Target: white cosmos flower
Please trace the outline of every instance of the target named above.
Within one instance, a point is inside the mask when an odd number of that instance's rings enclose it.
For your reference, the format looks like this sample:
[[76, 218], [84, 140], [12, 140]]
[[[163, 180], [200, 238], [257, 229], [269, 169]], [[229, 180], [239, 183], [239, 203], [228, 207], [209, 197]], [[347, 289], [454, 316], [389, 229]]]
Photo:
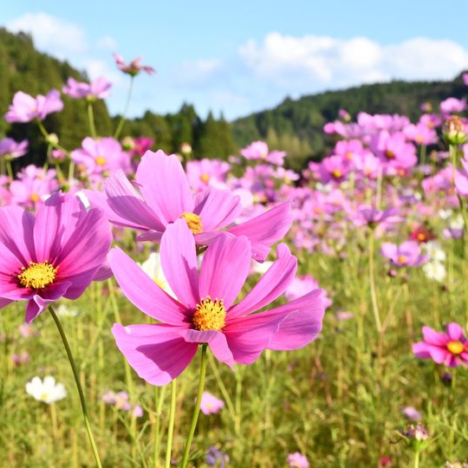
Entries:
[[60, 383], [56, 383], [55, 378], [51, 376], [46, 376], [43, 381], [42, 379], [36, 376], [31, 381], [26, 384], [26, 392], [38, 401], [44, 402], [49, 405], [65, 398], [67, 395], [64, 385]]
[[76, 317], [78, 314], [78, 310], [76, 307], [72, 307], [66, 304], [62, 303], [57, 307], [56, 311], [57, 313], [60, 317]]
[[430, 279], [440, 282], [444, 281], [447, 273], [445, 266], [441, 262], [435, 261], [431, 261], [424, 264], [422, 268], [426, 276]]
[[147, 260], [142, 263], [139, 263], [139, 265], [145, 273], [149, 276], [165, 291], [171, 296], [176, 299], [176, 297], [174, 293], [169, 285], [165, 276], [161, 265], [160, 254], [155, 252], [151, 252]]
[[461, 214], [458, 214], [458, 215], [451, 218], [449, 222], [449, 227], [452, 229], [462, 229], [464, 226], [464, 222], [463, 218]]
[[434, 241], [429, 241], [431, 242], [427, 242], [424, 246], [426, 253], [430, 256], [430, 260], [433, 261], [444, 262], [446, 259], [446, 255], [444, 251], [439, 243]]

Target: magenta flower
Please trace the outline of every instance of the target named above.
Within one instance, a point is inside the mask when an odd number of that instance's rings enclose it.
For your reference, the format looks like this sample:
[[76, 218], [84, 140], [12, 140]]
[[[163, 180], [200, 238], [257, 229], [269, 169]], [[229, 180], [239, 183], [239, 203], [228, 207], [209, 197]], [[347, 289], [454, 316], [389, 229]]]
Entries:
[[407, 142], [404, 134], [399, 132], [392, 134], [384, 130], [379, 133], [373, 140], [372, 143], [373, 149], [381, 160], [388, 167], [400, 169], [398, 168], [407, 169], [416, 165], [417, 163], [416, 151], [414, 145]]
[[386, 258], [390, 260], [392, 265], [398, 267], [418, 267], [425, 263], [429, 260], [429, 255], [422, 255], [421, 249], [418, 243], [414, 241], [406, 241], [399, 245], [388, 243], [383, 243], [381, 249], [381, 254]]
[[323, 183], [328, 183], [332, 181], [339, 183], [344, 181], [347, 177], [350, 170], [350, 165], [348, 161], [341, 156], [336, 155], [325, 158], [321, 163], [318, 170], [320, 179]]
[[123, 72], [131, 76], [135, 76], [139, 74], [143, 69], [146, 73], [150, 75], [155, 73], [155, 69], [149, 66], [141, 65], [141, 57], [137, 57], [134, 59], [127, 65], [122, 57], [116, 54], [113, 55], [118, 68]]
[[35, 98], [23, 92], [19, 91], [14, 95], [12, 104], [9, 106], [9, 110], [5, 115], [5, 120], [10, 123], [26, 123], [35, 120], [44, 120], [49, 114], [63, 110], [63, 103], [60, 97], [60, 93], [56, 90], [52, 90], [45, 96], [39, 95]]
[[411, 124], [404, 128], [403, 132], [408, 139], [414, 142], [419, 145], [428, 145], [433, 144], [437, 142], [437, 135], [436, 131], [432, 128], [428, 127], [425, 123], [421, 122], [416, 125]]
[[124, 152], [120, 144], [116, 139], [109, 137], [94, 139], [90, 137], [86, 137], [82, 142], [82, 148], [71, 152], [71, 158], [75, 163], [79, 169], [81, 169], [89, 175], [93, 175], [105, 173], [112, 174], [120, 169], [125, 172], [129, 172], [130, 166], [130, 158], [128, 153]]
[[166, 228], [180, 218], [184, 218], [195, 237], [197, 245], [208, 245], [221, 234], [221, 229], [228, 227], [227, 232], [234, 236], [247, 236], [252, 244], [252, 253], [256, 260], [263, 261], [268, 254], [272, 245], [283, 237], [289, 229], [292, 221], [291, 208], [290, 203], [281, 203], [267, 212], [234, 227], [230, 227], [243, 210], [239, 198], [226, 190], [221, 190], [211, 187], [196, 195], [192, 195], [186, 175], [176, 155], [166, 156], [162, 150], [155, 153], [148, 151], [143, 157], [136, 173], [136, 184], [140, 190], [141, 196], [120, 170], [104, 182], [105, 196], [97, 192], [86, 192], [90, 202], [106, 210], [110, 221], [117, 225], [133, 228], [144, 232], [137, 240], [159, 241]]
[[241, 155], [246, 159], [251, 160], [255, 160], [266, 161], [272, 164], [282, 166], [284, 163], [284, 158], [286, 153], [282, 151], [275, 151], [269, 152], [268, 146], [265, 142], [261, 141], [257, 141], [252, 143], [248, 146], [240, 151]]
[[168, 283], [179, 300], [175, 300], [165, 292], [134, 262], [120, 249], [114, 248], [109, 255], [109, 263], [118, 282], [127, 298], [143, 312], [162, 323], [124, 326], [115, 323], [112, 331], [120, 350], [141, 378], [154, 385], [165, 385], [183, 372], [195, 355], [199, 344], [206, 343], [218, 360], [233, 368], [234, 363], [252, 364], [265, 349], [278, 350], [290, 350], [300, 348], [312, 342], [320, 331], [324, 312], [321, 290], [316, 290], [294, 301], [265, 312], [254, 314], [272, 302], [282, 294], [293, 279], [297, 266], [297, 261], [284, 243], [277, 247], [277, 260], [241, 302], [233, 304], [247, 278], [251, 260], [251, 246], [247, 237], [235, 237], [224, 234], [217, 237], [205, 254], [198, 274], [195, 240], [186, 223], [181, 219], [168, 226], [162, 238], [160, 251], [162, 266]]
[[113, 85], [103, 77], [100, 77], [90, 83], [80, 82], [76, 81], [75, 79], [70, 77], [67, 81], [67, 84], [63, 87], [62, 92], [75, 99], [87, 98], [89, 100], [103, 99], [109, 96], [109, 90]]
[[10, 138], [6, 138], [0, 141], [0, 156], [5, 156], [9, 158], [17, 158], [23, 156], [27, 153], [29, 144], [28, 139], [18, 143], [14, 140]]
[[352, 221], [356, 226], [367, 226], [373, 229], [380, 225], [386, 227], [390, 224], [396, 223], [401, 221], [401, 219], [398, 215], [398, 208], [389, 208], [384, 210], [380, 210], [368, 205], [361, 205], [355, 211], [351, 210], [348, 210]]
[[440, 103], [440, 109], [443, 114], [446, 114], [462, 112], [466, 109], [467, 106], [466, 99], [459, 99], [451, 97], [449, 97]]
[[226, 189], [227, 187], [226, 183], [227, 175], [230, 170], [230, 164], [224, 161], [205, 159], [198, 161], [189, 161], [186, 166], [187, 177], [190, 185], [195, 191], [201, 191], [205, 189], [209, 186], [221, 189]]
[[56, 171], [51, 169], [46, 171], [33, 165], [29, 165], [17, 174], [18, 179], [11, 182], [10, 186], [11, 198], [11, 203], [16, 204], [25, 208], [33, 209], [42, 204], [46, 198], [59, 189], [59, 184], [56, 178]]
[[466, 365], [468, 362], [468, 349], [467, 351], [468, 342], [465, 337], [462, 327], [456, 323], [449, 323], [446, 328], [446, 333], [437, 332], [431, 328], [426, 326], [422, 327], [423, 337], [423, 341], [418, 343], [413, 344], [413, 352], [418, 358], [425, 359], [431, 359], [438, 364], [443, 364], [449, 367], [456, 367], [460, 365]]
[[224, 401], [219, 399], [210, 393], [205, 391], [202, 395], [200, 407], [201, 411], [206, 415], [219, 413], [223, 409], [225, 405]]
[[4, 307], [14, 301], [27, 301], [26, 314], [26, 321], [30, 322], [46, 309], [48, 305], [62, 297], [75, 300], [82, 294], [103, 264], [112, 239], [110, 227], [103, 212], [97, 209], [86, 210], [78, 198], [70, 195], [63, 196], [58, 193], [51, 196], [39, 209], [36, 217], [23, 209], [15, 206], [0, 208], [0, 306]]
[[[304, 275], [295, 277], [285, 292], [285, 297], [289, 300], [295, 300], [308, 293], [319, 288], [319, 283], [310, 275]], [[333, 303], [328, 297], [326, 291], [322, 289], [322, 298], [324, 309], [327, 309]]]
[[289, 454], [287, 458], [288, 466], [292, 468], [309, 468], [310, 465], [306, 456], [298, 452], [294, 452], [296, 453]]

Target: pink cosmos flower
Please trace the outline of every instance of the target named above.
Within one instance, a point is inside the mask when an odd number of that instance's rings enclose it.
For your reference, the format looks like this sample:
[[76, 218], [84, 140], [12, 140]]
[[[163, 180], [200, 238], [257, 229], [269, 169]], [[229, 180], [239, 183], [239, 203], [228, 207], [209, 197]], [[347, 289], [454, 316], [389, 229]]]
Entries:
[[233, 368], [234, 364], [252, 364], [265, 349], [276, 350], [290, 350], [300, 348], [312, 342], [320, 331], [324, 312], [321, 290], [315, 290], [300, 298], [287, 304], [262, 313], [253, 313], [262, 309], [281, 295], [293, 279], [297, 266], [297, 261], [284, 243], [277, 247], [277, 260], [241, 302], [233, 304], [247, 278], [251, 260], [251, 246], [247, 237], [235, 237], [224, 234], [217, 237], [205, 254], [198, 274], [195, 240], [185, 221], [179, 220], [167, 227], [162, 239], [160, 252], [162, 266], [167, 280], [178, 300], [173, 299], [165, 292], [134, 262], [121, 249], [115, 248], [109, 253], [109, 263], [118, 282], [127, 298], [143, 312], [162, 323], [124, 326], [115, 323], [112, 331], [120, 350], [140, 377], [153, 385], [163, 386], [181, 374], [193, 359], [200, 344], [207, 344], [217, 359]]
[[307, 457], [298, 452], [294, 452], [296, 453], [289, 454], [287, 458], [287, 460], [289, 467], [294, 468], [309, 468], [309, 463]]
[[27, 301], [26, 314], [26, 322], [30, 322], [46, 309], [48, 305], [61, 297], [77, 299], [94, 278], [103, 264], [112, 239], [110, 227], [103, 212], [97, 209], [92, 209], [87, 212], [84, 206], [75, 196], [57, 194], [51, 196], [39, 209], [36, 217], [23, 209], [13, 206], [0, 208], [0, 307], [4, 307], [14, 301]]
[[397, 169], [402, 168], [407, 169], [416, 165], [417, 163], [416, 151], [414, 145], [407, 142], [404, 134], [399, 132], [391, 134], [387, 131], [382, 131], [374, 137], [372, 144], [374, 150], [379, 158], [389, 167]]
[[464, 83], [464, 84], [468, 86], [468, 73], [463, 73], [462, 75], [462, 79]]
[[350, 165], [348, 161], [341, 156], [336, 155], [325, 158], [320, 164], [318, 169], [318, 173], [320, 180], [324, 183], [328, 183], [332, 181], [338, 183], [342, 182], [346, 179], [348, 174], [350, 170]]
[[86, 98], [92, 100], [103, 99], [109, 96], [109, 90], [113, 85], [103, 77], [100, 77], [90, 83], [80, 82], [76, 81], [75, 79], [70, 77], [67, 81], [67, 84], [63, 87], [62, 91], [69, 96], [76, 99]]
[[222, 189], [226, 189], [227, 187], [226, 182], [227, 174], [230, 170], [230, 166], [229, 163], [217, 160], [203, 159], [199, 161], [189, 161], [186, 166], [187, 177], [190, 185], [195, 191], [201, 191], [210, 186]]
[[443, 114], [446, 114], [462, 112], [466, 109], [466, 99], [459, 99], [451, 97], [450, 97], [440, 103], [440, 109]]
[[382, 165], [381, 161], [370, 152], [368, 152], [363, 155], [361, 155], [353, 159], [352, 163], [356, 171], [366, 177], [372, 179], [376, 179], [382, 169]]
[[429, 128], [426, 124], [422, 123], [418, 123], [417, 125], [409, 125], [403, 129], [403, 132], [408, 139], [414, 142], [419, 145], [428, 145], [433, 144], [437, 142], [437, 134], [433, 128]]
[[284, 158], [286, 153], [282, 151], [275, 151], [269, 152], [268, 146], [265, 142], [261, 141], [257, 141], [252, 143], [248, 146], [240, 151], [241, 155], [245, 158], [249, 160], [261, 160], [266, 161], [272, 164], [282, 166], [284, 163]]
[[390, 208], [383, 210], [379, 210], [369, 205], [359, 205], [356, 211], [350, 210], [349, 211], [352, 221], [356, 226], [367, 226], [373, 229], [380, 225], [386, 226], [390, 224], [399, 222], [402, 220], [398, 215], [398, 208]]
[[52, 90], [45, 96], [39, 95], [35, 98], [23, 92], [19, 91], [14, 95], [12, 104], [9, 106], [9, 110], [5, 115], [5, 120], [10, 123], [23, 123], [30, 122], [37, 119], [40, 120], [44, 120], [49, 114], [63, 110], [63, 103], [60, 97], [60, 93], [56, 90]]
[[418, 267], [430, 260], [428, 255], [423, 255], [420, 247], [418, 243], [414, 241], [406, 241], [399, 245], [388, 243], [383, 243], [381, 249], [381, 254], [390, 260], [392, 265], [398, 267]]
[[90, 137], [86, 137], [82, 142], [82, 148], [71, 152], [71, 158], [80, 170], [81, 167], [88, 175], [92, 175], [105, 173], [112, 174], [120, 169], [128, 173], [130, 166], [130, 159], [128, 153], [124, 152], [120, 144], [116, 139], [109, 137], [94, 139]]
[[142, 57], [137, 57], [134, 59], [127, 65], [122, 57], [116, 54], [113, 55], [118, 68], [123, 72], [131, 76], [135, 76], [139, 74], [143, 70], [149, 75], [155, 73], [155, 69], [149, 66], [141, 65], [141, 61]]
[[23, 140], [22, 142], [18, 143], [14, 140], [10, 138], [6, 138], [0, 141], [0, 156], [6, 156], [10, 158], [17, 158], [23, 156], [27, 153], [29, 144], [28, 140]]
[[437, 332], [431, 328], [426, 326], [422, 327], [423, 337], [423, 341], [418, 343], [413, 344], [413, 352], [418, 358], [425, 359], [431, 359], [438, 364], [444, 364], [449, 367], [456, 367], [460, 365], [466, 365], [468, 362], [468, 342], [465, 337], [462, 327], [456, 323], [449, 323], [446, 328], [446, 333], [441, 333]]
[[263, 261], [268, 254], [272, 245], [283, 237], [290, 227], [292, 220], [290, 203], [281, 203], [267, 212], [240, 224], [230, 227], [243, 210], [239, 198], [228, 191], [210, 187], [195, 196], [191, 193], [188, 181], [179, 159], [174, 155], [166, 156], [162, 150], [155, 153], [148, 151], [143, 157], [136, 173], [136, 184], [140, 190], [141, 196], [124, 175], [122, 171], [118, 171], [104, 182], [105, 194], [89, 191], [85, 192], [91, 202], [107, 211], [110, 221], [117, 225], [133, 228], [145, 232], [136, 239], [143, 240], [159, 241], [166, 228], [180, 218], [184, 218], [195, 237], [197, 245], [210, 245], [221, 233], [221, 229], [228, 227], [226, 232], [233, 236], [247, 236], [252, 244], [252, 253], [256, 260]]
[[29, 165], [17, 174], [18, 179], [11, 182], [10, 186], [11, 198], [11, 203], [16, 204], [29, 209], [33, 209], [42, 204], [46, 198], [59, 189], [59, 184], [56, 178], [56, 171], [51, 169], [46, 171], [33, 165]]
[[219, 413], [223, 409], [225, 405], [224, 401], [219, 399], [210, 393], [205, 391], [202, 395], [200, 407], [201, 411], [206, 415]]

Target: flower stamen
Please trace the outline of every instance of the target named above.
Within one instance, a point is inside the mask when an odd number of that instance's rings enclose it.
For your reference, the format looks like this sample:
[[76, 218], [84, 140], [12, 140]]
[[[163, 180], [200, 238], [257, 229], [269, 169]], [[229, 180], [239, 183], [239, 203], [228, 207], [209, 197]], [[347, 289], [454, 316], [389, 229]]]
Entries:
[[218, 331], [223, 329], [225, 325], [226, 311], [222, 300], [216, 299], [213, 301], [208, 295], [206, 299], [202, 299], [200, 303], [196, 306], [196, 310], [192, 318], [192, 322], [196, 330], [203, 331]]
[[199, 234], [203, 232], [203, 228], [202, 221], [201, 217], [193, 213], [185, 212], [184, 212], [180, 218], [184, 218], [190, 230], [193, 234]]
[[46, 261], [47, 262], [41, 263], [37, 263], [31, 262], [28, 268], [22, 266], [22, 272], [17, 276], [19, 281], [20, 285], [27, 288], [38, 289], [43, 289], [47, 286], [51, 284], [55, 281], [56, 275], [58, 269], [54, 267]]

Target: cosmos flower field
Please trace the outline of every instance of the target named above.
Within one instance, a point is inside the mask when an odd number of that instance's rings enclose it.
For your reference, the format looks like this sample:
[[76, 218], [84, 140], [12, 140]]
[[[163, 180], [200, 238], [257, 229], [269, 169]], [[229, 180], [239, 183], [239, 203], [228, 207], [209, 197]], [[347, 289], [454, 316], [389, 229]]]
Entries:
[[[321, 161], [312, 161], [299, 173], [288, 168], [288, 154], [257, 140], [225, 160], [194, 158], [189, 144], [182, 145], [178, 154], [169, 155], [158, 149], [158, 143], [144, 136], [129, 138], [123, 133], [125, 118], [118, 122], [113, 135], [96, 135], [93, 104], [109, 97], [110, 84], [104, 77], [84, 84], [70, 78], [62, 88], [37, 97], [17, 91], [4, 117], [11, 124], [36, 123], [48, 147], [44, 166], [27, 165], [14, 174], [11, 161], [28, 156], [29, 141], [0, 139], [0, 466], [17, 467], [344, 467], [468, 467], [468, 411], [466, 403], [468, 352], [468, 200], [467, 102], [453, 97], [438, 103], [422, 103], [419, 121], [411, 122], [405, 115], [349, 115], [344, 109], [322, 129], [334, 141]], [[79, 148], [63, 148], [59, 136], [48, 133], [48, 116], [63, 111], [62, 94], [87, 102], [89, 129]], [[127, 64], [120, 56], [115, 64], [137, 84], [138, 75], [155, 71], [137, 59]]]

